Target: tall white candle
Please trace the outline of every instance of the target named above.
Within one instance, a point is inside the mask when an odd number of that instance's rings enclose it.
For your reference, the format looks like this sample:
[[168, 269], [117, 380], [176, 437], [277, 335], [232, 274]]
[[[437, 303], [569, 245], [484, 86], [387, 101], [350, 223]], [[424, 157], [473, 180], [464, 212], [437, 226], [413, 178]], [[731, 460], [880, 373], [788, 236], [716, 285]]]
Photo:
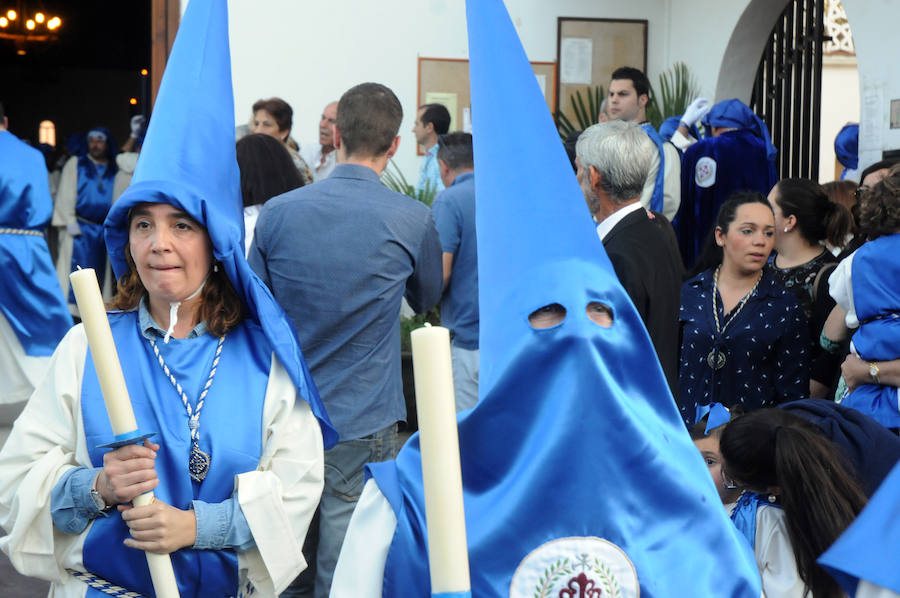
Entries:
[[411, 339], [425, 498], [430, 573], [432, 594], [469, 592], [470, 584], [457, 425], [456, 420], [449, 336], [448, 328], [427, 326], [411, 332]]
[[92, 268], [76, 270], [70, 274], [70, 280], [82, 320], [106, 407], [114, 434], [119, 435], [137, 430], [137, 425], [109, 324], [96, 275]]
[[[77, 270], [70, 274], [70, 279], [85, 331], [113, 432], [117, 435], [135, 432], [138, 428], [109, 324], [95, 271], [89, 268]], [[157, 598], [179, 598], [178, 587], [169, 555], [146, 552], [146, 556], [155, 592]], [[132, 502], [136, 506], [146, 506], [154, 500], [152, 491], [135, 498]]]

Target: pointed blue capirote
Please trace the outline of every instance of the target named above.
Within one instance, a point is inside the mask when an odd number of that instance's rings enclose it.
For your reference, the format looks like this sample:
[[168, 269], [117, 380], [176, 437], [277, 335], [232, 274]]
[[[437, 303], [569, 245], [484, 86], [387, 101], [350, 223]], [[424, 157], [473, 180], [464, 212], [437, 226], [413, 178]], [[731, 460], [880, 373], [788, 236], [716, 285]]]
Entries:
[[[640, 595], [651, 598], [701, 596], [758, 598], [761, 586], [752, 553], [725, 513], [706, 467], [683, 426], [643, 324], [608, 261], [534, 75], [501, 0], [470, 0], [467, 4], [475, 165], [480, 314], [480, 399], [478, 405], [459, 419], [459, 433], [472, 595], [480, 598], [561, 595], [560, 590], [604, 586], [605, 593], [634, 596], [637, 588], [627, 583], [639, 583]], [[429, 591], [425, 522], [418, 436], [413, 436], [394, 462], [369, 466], [373, 476], [397, 515], [398, 524], [385, 567], [383, 596], [427, 596]], [[606, 554], [583, 554], [569, 538], [603, 538], [619, 547], [631, 561], [621, 568]], [[555, 302], [566, 310], [565, 319], [554, 327], [536, 330], [529, 325], [529, 313]], [[590, 319], [588, 306], [597, 301], [612, 310], [613, 325], [604, 328]], [[540, 566], [525, 558], [538, 548], [561, 552], [558, 561]]]
[[212, 242], [214, 257], [219, 261], [246, 307], [247, 317], [260, 324], [275, 353], [298, 388], [299, 396], [308, 401], [321, 425], [325, 446], [330, 448], [337, 440], [337, 435], [328, 418], [301, 352], [294, 327], [263, 282], [253, 273], [244, 257], [242, 203], [235, 148], [233, 95], [228, 30], [227, 5], [225, 0], [191, 0], [184, 14], [163, 78], [131, 185], [113, 206], [105, 222], [106, 245], [117, 277], [128, 271], [124, 251], [128, 241], [128, 215], [132, 207], [142, 202], [163, 202], [178, 206], [207, 228]]

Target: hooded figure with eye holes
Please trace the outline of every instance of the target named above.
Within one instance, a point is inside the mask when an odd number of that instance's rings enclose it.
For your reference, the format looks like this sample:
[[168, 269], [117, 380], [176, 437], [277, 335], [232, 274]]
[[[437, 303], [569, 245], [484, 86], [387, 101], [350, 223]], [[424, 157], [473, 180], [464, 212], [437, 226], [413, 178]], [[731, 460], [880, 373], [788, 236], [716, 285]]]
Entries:
[[[481, 375], [478, 406], [459, 415], [459, 434], [471, 591], [440, 596], [514, 597], [559, 596], [681, 597], [686, 596], [759, 597], [760, 583], [752, 553], [725, 514], [707, 469], [684, 427], [643, 324], [605, 254], [525, 54], [501, 0], [470, 0], [467, 4], [479, 247]], [[331, 597], [427, 596], [431, 593], [419, 437], [414, 434], [394, 461], [369, 466], [371, 474], [348, 529], [334, 578]], [[508, 177], [512, 160], [518, 172], [533, 173], [528, 177]], [[517, 97], [513, 106], [500, 98]]]

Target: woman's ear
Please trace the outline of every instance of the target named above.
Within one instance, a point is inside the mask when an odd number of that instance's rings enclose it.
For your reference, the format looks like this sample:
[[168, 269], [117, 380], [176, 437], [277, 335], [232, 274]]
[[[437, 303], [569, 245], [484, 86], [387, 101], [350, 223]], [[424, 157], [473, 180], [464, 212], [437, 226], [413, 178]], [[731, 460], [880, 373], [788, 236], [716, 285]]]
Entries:
[[719, 226], [716, 226], [714, 233], [716, 244], [721, 247], [724, 247], [725, 241], [725, 234]]

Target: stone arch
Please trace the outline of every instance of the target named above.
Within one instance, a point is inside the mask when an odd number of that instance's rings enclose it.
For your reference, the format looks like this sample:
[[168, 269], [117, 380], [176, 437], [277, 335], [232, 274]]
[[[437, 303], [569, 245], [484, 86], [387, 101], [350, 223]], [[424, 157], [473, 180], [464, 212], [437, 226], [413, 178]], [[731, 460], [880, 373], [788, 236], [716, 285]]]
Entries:
[[720, 68], [715, 96], [718, 101], [731, 98], [737, 98], [749, 105], [758, 64], [772, 29], [789, 0], [750, 0], [737, 22], [725, 50]]

